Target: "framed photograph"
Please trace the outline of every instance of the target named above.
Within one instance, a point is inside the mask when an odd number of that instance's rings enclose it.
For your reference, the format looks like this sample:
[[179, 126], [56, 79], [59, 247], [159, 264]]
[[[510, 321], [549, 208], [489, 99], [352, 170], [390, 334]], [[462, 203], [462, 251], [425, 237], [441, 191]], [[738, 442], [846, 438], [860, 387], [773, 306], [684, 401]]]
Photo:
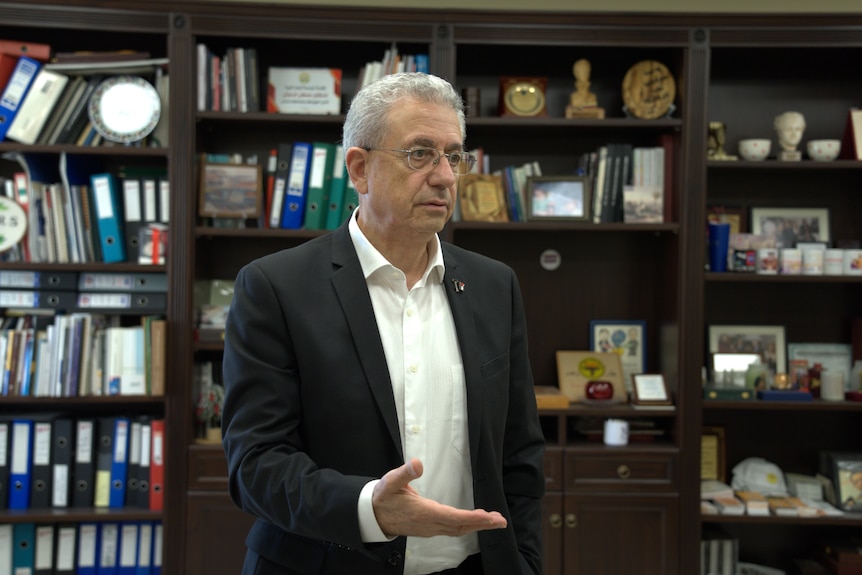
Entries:
[[704, 427], [702, 431], [701, 446], [701, 480], [714, 480], [726, 482], [726, 448], [725, 431], [723, 427]]
[[853, 349], [851, 344], [835, 343], [788, 343], [788, 360], [806, 360], [809, 368], [819, 362], [825, 370], [842, 373], [845, 389], [849, 390], [850, 378], [853, 360]]
[[730, 223], [730, 231], [732, 234], [745, 233], [747, 230], [747, 222], [745, 210], [737, 206], [708, 206], [706, 213], [708, 223]]
[[763, 362], [763, 356], [759, 353], [726, 353], [716, 352], [711, 354], [712, 358], [712, 381], [716, 384], [729, 385], [735, 387], [745, 387], [745, 378], [747, 370], [752, 363], [759, 364]]
[[627, 391], [632, 392], [632, 375], [646, 372], [646, 322], [641, 320], [628, 321], [624, 320], [591, 320], [590, 325], [590, 350], [598, 352], [609, 352], [617, 354], [620, 359]]
[[709, 353], [747, 353], [760, 354], [764, 363], [772, 374], [787, 372], [785, 333], [785, 326], [761, 325], [709, 325]]
[[833, 477], [836, 492], [837, 506], [844, 511], [862, 513], [862, 453], [832, 453]]
[[791, 248], [802, 242], [830, 242], [829, 208], [782, 208], [752, 207], [751, 212], [751, 231], [755, 234], [760, 234], [770, 237], [775, 237], [776, 248]]
[[657, 373], [632, 374], [632, 403], [639, 405], [672, 405], [671, 397], [665, 380], [663, 374]]
[[232, 218], [255, 218], [260, 215], [262, 206], [262, 167], [258, 165], [214, 163], [204, 163], [201, 167], [199, 209], [199, 215], [205, 217]]
[[582, 402], [589, 403], [587, 389], [590, 384], [597, 382], [602, 386], [605, 403], [617, 403], [627, 401], [620, 359], [616, 353], [598, 353], [589, 351], [571, 350], [557, 350], [556, 355], [559, 389], [573, 402]]
[[589, 177], [571, 176], [543, 176], [528, 178], [526, 186], [527, 212], [527, 218], [531, 220], [558, 220], [585, 221], [589, 220], [591, 192]]

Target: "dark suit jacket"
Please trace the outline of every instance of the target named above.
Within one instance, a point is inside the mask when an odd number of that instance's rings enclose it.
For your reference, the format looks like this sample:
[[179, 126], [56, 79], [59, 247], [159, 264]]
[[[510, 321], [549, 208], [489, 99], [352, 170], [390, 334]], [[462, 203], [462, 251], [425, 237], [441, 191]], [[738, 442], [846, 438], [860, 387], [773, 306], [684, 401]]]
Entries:
[[[239, 271], [227, 326], [223, 367], [226, 390], [223, 425], [231, 497], [242, 508], [258, 518], [245, 543], [260, 556], [300, 573], [400, 574], [403, 570], [404, 536], [387, 543], [365, 545], [361, 540], [357, 515], [357, 499], [363, 484], [404, 463], [395, 405], [385, 357], [364, 276], [346, 226], [297, 247], [258, 259]], [[466, 377], [470, 447], [476, 508], [500, 511], [509, 521], [508, 528], [478, 533], [485, 572], [493, 575], [541, 573], [541, 499], [544, 493], [543, 459], [544, 441], [539, 424], [527, 350], [526, 327], [517, 277], [509, 267], [483, 256], [444, 243], [445, 287], [453, 314]], [[453, 280], [464, 283], [463, 291], [456, 291]]]

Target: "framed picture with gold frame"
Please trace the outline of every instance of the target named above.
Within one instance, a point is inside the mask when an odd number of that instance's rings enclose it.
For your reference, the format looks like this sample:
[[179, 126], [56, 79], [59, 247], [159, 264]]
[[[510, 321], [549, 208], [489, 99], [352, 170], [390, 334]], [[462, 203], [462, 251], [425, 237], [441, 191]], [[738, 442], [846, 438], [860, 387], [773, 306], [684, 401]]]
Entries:
[[458, 200], [460, 205], [461, 219], [465, 221], [504, 222], [509, 221], [507, 204], [501, 176], [488, 174], [467, 174], [459, 178], [458, 185]]
[[262, 206], [262, 170], [261, 165], [214, 163], [203, 163], [201, 167], [199, 203], [198, 213], [201, 217], [231, 218], [255, 218], [260, 215]]
[[701, 480], [714, 480], [726, 482], [726, 444], [725, 431], [723, 427], [707, 426], [702, 428], [701, 445]]

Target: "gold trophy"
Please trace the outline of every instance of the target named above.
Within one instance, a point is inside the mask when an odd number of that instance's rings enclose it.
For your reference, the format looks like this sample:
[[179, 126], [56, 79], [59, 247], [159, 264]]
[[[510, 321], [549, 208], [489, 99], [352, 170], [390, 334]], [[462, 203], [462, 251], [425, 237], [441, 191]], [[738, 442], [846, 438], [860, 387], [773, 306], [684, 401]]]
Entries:
[[725, 152], [724, 147], [726, 140], [726, 126], [723, 122], [715, 121], [711, 121], [708, 125], [708, 159], [713, 160], [736, 160], [739, 158], [735, 155], [730, 155]]
[[590, 84], [590, 80], [591, 66], [589, 61], [585, 59], [580, 59], [574, 63], [573, 70], [575, 91], [570, 95], [570, 103], [566, 108], [566, 118], [570, 119], [579, 118], [588, 118], [603, 119], [605, 116], [605, 110], [597, 106], [597, 98], [595, 94], [589, 90]]

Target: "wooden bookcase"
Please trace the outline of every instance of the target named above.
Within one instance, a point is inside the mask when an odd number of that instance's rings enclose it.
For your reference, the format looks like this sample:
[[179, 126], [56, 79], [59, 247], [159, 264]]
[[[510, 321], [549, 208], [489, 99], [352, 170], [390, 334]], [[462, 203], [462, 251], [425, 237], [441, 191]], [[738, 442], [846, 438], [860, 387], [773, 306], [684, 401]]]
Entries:
[[[205, 226], [197, 216], [198, 154], [236, 152], [264, 157], [282, 141], [339, 141], [342, 117], [288, 116], [263, 113], [197, 112], [196, 45], [201, 42], [217, 52], [235, 45], [258, 49], [263, 94], [267, 66], [299, 64], [342, 68], [344, 106], [355, 92], [359, 69], [395, 42], [403, 52], [428, 52], [432, 72], [450, 79], [458, 89], [479, 87], [482, 116], [468, 119], [468, 147], [482, 146], [492, 157], [491, 169], [538, 159], [545, 174], [571, 174], [580, 154], [617, 140], [650, 146], [670, 134], [676, 149], [671, 221], [661, 224], [526, 223], [497, 224], [451, 223], [443, 238], [503, 260], [518, 272], [525, 300], [535, 381], [540, 385], [556, 385], [555, 350], [588, 348], [591, 319], [646, 320], [648, 370], [665, 374], [675, 406], [645, 411], [627, 407], [544, 410], [540, 417], [548, 440], [545, 545], [546, 574], [636, 572], [666, 575], [697, 572], [701, 525], [716, 521], [740, 538], [743, 559], [779, 566], [784, 556], [818, 537], [859, 529], [859, 520], [702, 519], [699, 512], [700, 432], [702, 424], [726, 427], [728, 466], [757, 453], [799, 472], [813, 472], [818, 448], [851, 449], [858, 430], [858, 404], [810, 405], [707, 403], [701, 399], [701, 367], [706, 362], [706, 326], [719, 322], [786, 324], [790, 341], [850, 341], [849, 318], [861, 315], [858, 279], [771, 278], [704, 273], [706, 206], [731, 202], [743, 205], [825, 205], [830, 208], [835, 236], [859, 240], [861, 163], [779, 165], [775, 162], [720, 164], [706, 161], [707, 121], [718, 118], [728, 124], [728, 152], [744, 137], [773, 137], [771, 118], [784, 109], [800, 108], [810, 121], [805, 137], [840, 137], [848, 108], [858, 103], [860, 83], [848, 76], [845, 64], [862, 51], [862, 17], [788, 16], [698, 16], [334, 8], [218, 2], [118, 2], [109, 9], [81, 0], [60, 4], [38, 1], [0, 6], [1, 34], [76, 49], [144, 48], [170, 58], [170, 146], [165, 154], [172, 190], [168, 394], [154, 409], [163, 411], [169, 429], [165, 514], [165, 573], [239, 572], [250, 517], [234, 507], [226, 491], [226, 469], [220, 447], [195, 445], [192, 382], [194, 362], [221, 359], [221, 347], [194, 343], [194, 281], [232, 277], [251, 258], [306, 241], [322, 232], [303, 230], [226, 230]], [[667, 64], [677, 82], [676, 108], [670, 118], [648, 121], [624, 117], [620, 84], [628, 67], [647, 58]], [[540, 75], [549, 77], [548, 118], [518, 119], [496, 117], [500, 76]], [[581, 426], [610, 417], [651, 420], [664, 432], [660, 440], [611, 449], [583, 434]], [[609, 114], [606, 120], [565, 120], [563, 111], [573, 87], [572, 63], [583, 57], [592, 62], [591, 88]], [[556, 271], [544, 271], [538, 260], [545, 249], [557, 249], [563, 262]], [[124, 161], [135, 153], [115, 150], [95, 152]], [[0, 143], [0, 151], [21, 150], [16, 143]]]

